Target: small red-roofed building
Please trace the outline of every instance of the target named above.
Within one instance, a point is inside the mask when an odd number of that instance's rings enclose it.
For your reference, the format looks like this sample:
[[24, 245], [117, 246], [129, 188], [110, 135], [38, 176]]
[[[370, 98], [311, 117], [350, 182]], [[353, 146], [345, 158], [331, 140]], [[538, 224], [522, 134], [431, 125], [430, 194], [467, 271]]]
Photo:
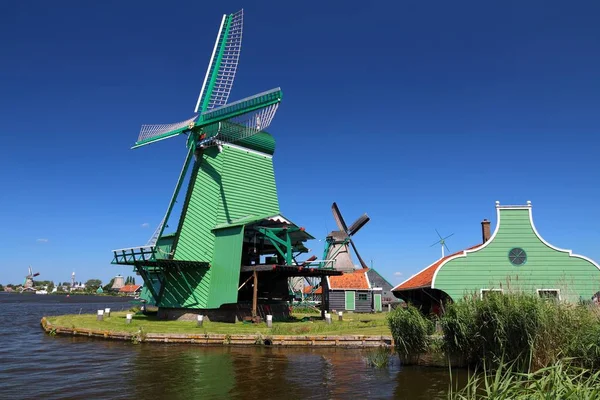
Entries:
[[142, 285], [141, 285], [130, 284], [122, 286], [119, 290], [119, 294], [124, 294], [129, 296], [133, 296], [137, 295], [141, 292], [142, 288]]
[[374, 311], [373, 296], [373, 291], [367, 273], [369, 268], [364, 268], [348, 272], [338, 276], [331, 276], [327, 278], [329, 291], [329, 309], [337, 311], [370, 312]]

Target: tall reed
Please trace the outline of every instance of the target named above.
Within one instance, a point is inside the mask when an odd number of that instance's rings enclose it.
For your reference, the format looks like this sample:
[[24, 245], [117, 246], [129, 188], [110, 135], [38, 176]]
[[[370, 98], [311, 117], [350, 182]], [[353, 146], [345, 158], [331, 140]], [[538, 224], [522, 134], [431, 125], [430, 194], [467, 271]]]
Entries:
[[515, 370], [516, 365], [508, 363], [500, 363], [494, 371], [485, 370], [481, 373], [470, 374], [467, 384], [460, 390], [454, 391], [451, 384], [448, 396], [449, 400], [487, 400], [492, 399], [496, 400], [521, 399], [535, 400], [556, 399], [588, 400], [600, 398], [600, 386], [598, 382], [600, 378], [600, 371], [595, 372], [573, 366], [567, 361], [557, 361], [549, 366], [538, 370], [534, 372], [520, 373]]
[[406, 359], [424, 353], [428, 350], [429, 340], [429, 335], [433, 333], [434, 328], [434, 324], [424, 316], [418, 309], [410, 305], [405, 308], [397, 308], [388, 315], [387, 319], [395, 344], [395, 348], [401, 359]]
[[600, 319], [592, 306], [580, 304], [576, 305], [545, 300], [535, 296], [516, 293], [491, 293], [483, 299], [472, 296], [464, 299], [447, 307], [446, 314], [442, 317], [441, 324], [444, 335], [444, 348], [447, 353], [462, 356], [472, 365], [486, 364], [490, 367], [497, 365], [503, 360], [513, 363], [513, 367], [521, 371], [549, 366], [561, 357], [574, 357], [579, 365], [590, 368], [598, 367], [600, 360]]

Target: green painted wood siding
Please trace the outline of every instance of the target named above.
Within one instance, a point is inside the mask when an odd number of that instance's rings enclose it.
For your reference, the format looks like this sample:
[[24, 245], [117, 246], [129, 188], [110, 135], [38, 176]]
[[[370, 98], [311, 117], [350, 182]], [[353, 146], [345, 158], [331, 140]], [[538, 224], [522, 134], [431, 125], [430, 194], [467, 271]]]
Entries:
[[382, 311], [382, 295], [380, 294], [374, 294], [374, 311], [378, 312]]
[[[242, 247], [240, 232], [235, 233], [227, 228], [223, 234], [212, 230], [217, 225], [250, 215], [275, 215], [280, 213], [276, 189], [272, 158], [238, 148], [224, 146], [221, 152], [215, 147], [206, 149], [200, 161], [195, 163], [186, 195], [186, 200], [179, 225], [179, 236], [175, 246], [174, 259], [179, 260], [204, 261], [211, 264], [211, 268], [172, 270], [167, 273], [163, 296], [160, 307], [218, 308], [222, 304], [236, 302]], [[240, 231], [242, 227], [232, 228]]]
[[[591, 299], [592, 295], [600, 289], [600, 270], [591, 262], [583, 258], [570, 256], [567, 252], [555, 250], [544, 243], [536, 234], [530, 222], [530, 209], [499, 208], [498, 213], [499, 226], [495, 235], [485, 246], [473, 252], [467, 253], [467, 257], [461, 257], [450, 260], [439, 269], [433, 283], [434, 287], [445, 292], [455, 300], [459, 300], [463, 295], [473, 293], [479, 294], [480, 289], [493, 288], [501, 288], [505, 290], [518, 290], [536, 294], [536, 289], [560, 289], [561, 299], [574, 302], [580, 299]], [[527, 254], [526, 264], [519, 266], [512, 265], [507, 254], [515, 247], [523, 248]]]
[[211, 266], [211, 282], [207, 308], [217, 308], [224, 304], [237, 302], [240, 270], [240, 262], [242, 254], [242, 249], [244, 233], [244, 225], [216, 231], [215, 250], [214, 261]]
[[355, 292], [353, 291], [345, 291], [345, 309], [348, 310], [355, 310]]

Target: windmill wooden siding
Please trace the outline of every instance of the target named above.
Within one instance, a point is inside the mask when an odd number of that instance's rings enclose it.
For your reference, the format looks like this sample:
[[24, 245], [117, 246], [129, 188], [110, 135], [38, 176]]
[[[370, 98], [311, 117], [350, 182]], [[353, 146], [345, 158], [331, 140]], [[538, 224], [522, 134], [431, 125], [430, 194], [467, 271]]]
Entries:
[[[484, 246], [450, 260], [440, 267], [432, 282], [432, 287], [442, 290], [454, 299], [458, 299], [466, 293], [473, 292], [479, 293], [481, 289], [501, 288], [507, 290], [516, 290], [536, 294], [538, 289], [559, 289], [561, 299], [573, 302], [583, 299], [589, 300], [600, 288], [600, 269], [592, 262], [582, 257], [570, 255], [568, 251], [560, 251], [548, 245], [535, 231], [530, 219], [531, 208], [499, 208], [498, 213], [498, 230]], [[522, 248], [526, 253], [526, 261], [523, 265], [515, 266], [509, 260], [508, 255], [512, 248]]]
[[[372, 300], [372, 291], [368, 290], [360, 290], [352, 291], [355, 292], [355, 310], [346, 310], [345, 296], [347, 291], [343, 290], [331, 290], [329, 293], [329, 306], [330, 310], [341, 311], [368, 312], [373, 311]], [[359, 300], [359, 293], [366, 295], [366, 300]]]
[[[225, 234], [214, 230], [216, 225], [226, 223], [250, 215], [274, 215], [279, 213], [279, 205], [276, 190], [272, 158], [236, 147], [225, 145], [220, 153], [217, 147], [206, 148], [200, 162], [194, 166], [187, 194], [189, 201], [186, 209], [182, 211], [182, 226], [176, 243], [174, 259], [204, 261], [211, 264], [210, 268], [185, 268], [165, 272], [166, 283], [163, 288], [164, 293], [159, 306], [174, 308], [217, 308], [223, 304], [237, 302], [237, 292], [243, 236], [243, 227], [238, 227], [236, 233], [228, 240]], [[274, 141], [270, 135], [265, 133], [252, 145], [263, 150], [274, 149]], [[217, 246], [227, 248], [226, 252], [219, 251], [218, 258], [215, 251]]]

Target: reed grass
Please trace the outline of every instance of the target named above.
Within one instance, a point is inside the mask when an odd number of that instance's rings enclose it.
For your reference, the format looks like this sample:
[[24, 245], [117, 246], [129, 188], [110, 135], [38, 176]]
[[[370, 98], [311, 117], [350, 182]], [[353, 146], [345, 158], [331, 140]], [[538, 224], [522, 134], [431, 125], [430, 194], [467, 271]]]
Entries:
[[501, 294], [491, 293], [483, 299], [472, 296], [448, 306], [441, 320], [441, 324], [444, 335], [444, 349], [448, 354], [464, 356], [470, 365], [485, 365], [489, 368], [499, 365], [504, 359], [520, 371], [534, 370], [548, 366], [565, 357], [574, 358], [573, 363], [585, 368], [597, 368], [600, 364], [600, 319], [596, 306], [584, 304], [570, 304], [545, 300], [535, 296], [517, 293]]
[[387, 367], [390, 363], [391, 352], [389, 347], [385, 346], [380, 346], [375, 349], [368, 351], [365, 358], [367, 365], [372, 367], [379, 368], [383, 368]]
[[557, 361], [549, 366], [531, 372], [523, 373], [518, 372], [519, 366], [513, 363], [507, 363], [501, 362], [494, 371], [485, 370], [481, 373], [475, 373], [470, 375], [466, 385], [460, 390], [453, 390], [451, 383], [447, 399], [454, 400], [472, 400], [479, 399], [483, 400], [526, 399], [531, 400], [556, 399], [583, 400], [600, 399], [600, 371], [593, 371], [575, 366], [568, 359], [563, 361]]
[[396, 351], [402, 359], [419, 355], [426, 352], [429, 347], [429, 336], [434, 332], [434, 323], [423, 315], [418, 309], [409, 304], [406, 308], [398, 308], [388, 314], [388, 324], [393, 337]]

